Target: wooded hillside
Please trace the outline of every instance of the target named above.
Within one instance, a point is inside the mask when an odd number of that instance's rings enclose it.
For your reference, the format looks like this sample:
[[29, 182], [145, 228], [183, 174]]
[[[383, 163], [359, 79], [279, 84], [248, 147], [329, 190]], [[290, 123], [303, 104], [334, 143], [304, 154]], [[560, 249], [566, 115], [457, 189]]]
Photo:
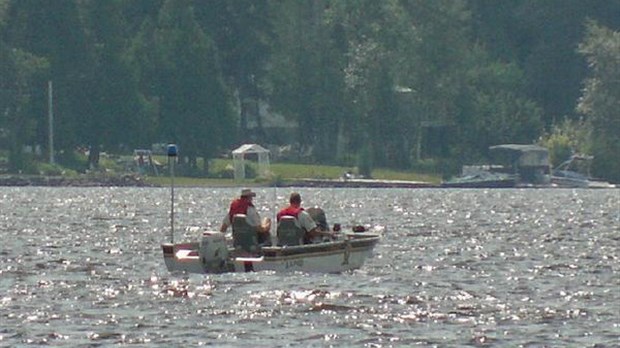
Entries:
[[[243, 142], [281, 145], [294, 142], [306, 162], [357, 166], [362, 173], [375, 167], [455, 173], [461, 164], [485, 161], [489, 145], [504, 143], [540, 143], [551, 148], [552, 158], [572, 151], [594, 155], [593, 175], [619, 183], [620, 173], [620, 0], [606, 0], [243, 0], [0, 0], [0, 149], [7, 153], [11, 172], [27, 171], [32, 156], [23, 152], [24, 145], [40, 146], [45, 154], [48, 150], [50, 82], [53, 90], [54, 147], [58, 163], [70, 166], [75, 148], [89, 148], [94, 166], [100, 152], [119, 153], [170, 141], [178, 144], [190, 173], [207, 173], [208, 161], [199, 169], [197, 158], [213, 158]], [[295, 134], [286, 137], [268, 124], [263, 106], [300, 126]]]

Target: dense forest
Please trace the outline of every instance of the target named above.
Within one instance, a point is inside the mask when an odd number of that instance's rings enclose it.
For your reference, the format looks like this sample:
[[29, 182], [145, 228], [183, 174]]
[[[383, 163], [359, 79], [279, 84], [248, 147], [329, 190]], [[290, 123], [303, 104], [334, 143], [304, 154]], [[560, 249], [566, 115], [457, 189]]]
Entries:
[[[172, 141], [180, 146], [184, 164], [197, 175], [208, 173], [208, 161], [245, 142], [256, 142], [268, 146], [292, 144], [301, 162], [357, 166], [362, 174], [375, 167], [455, 173], [461, 164], [486, 161], [489, 146], [502, 143], [538, 143], [549, 147], [555, 164], [574, 152], [594, 155], [593, 175], [619, 183], [620, 177], [620, 1], [614, 0], [87, 0], [0, 0], [0, 149], [7, 153], [9, 171], [27, 172], [34, 155], [23, 152], [25, 146], [39, 146], [45, 154], [51, 145], [48, 140], [50, 104], [53, 110], [54, 148], [58, 163], [71, 167], [76, 148], [90, 148], [90, 166], [96, 166], [99, 151], [120, 153]], [[286, 122], [298, 125], [292, 131], [274, 124], [271, 115], [280, 115]]]

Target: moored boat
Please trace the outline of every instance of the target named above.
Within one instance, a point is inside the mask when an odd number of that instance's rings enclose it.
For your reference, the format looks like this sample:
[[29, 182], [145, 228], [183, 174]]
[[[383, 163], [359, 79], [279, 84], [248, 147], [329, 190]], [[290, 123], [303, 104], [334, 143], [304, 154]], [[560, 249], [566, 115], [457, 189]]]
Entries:
[[485, 170], [480, 170], [473, 172], [468, 172], [467, 174], [451, 179], [452, 180], [442, 182], [441, 187], [448, 188], [511, 188], [516, 186], [518, 176], [513, 174], [503, 173], [496, 173]]
[[489, 153], [493, 160], [493, 164], [463, 166], [462, 172], [461, 176], [456, 177], [442, 183], [441, 187], [456, 188], [496, 188], [519, 187], [549, 187], [549, 168], [548, 151], [546, 148], [535, 145], [521, 144], [501, 144], [489, 147]]
[[614, 188], [617, 186], [603, 180], [596, 179], [591, 177], [590, 170], [591, 163], [594, 157], [590, 156], [574, 154], [568, 160], [562, 163], [552, 171], [551, 178], [551, 183], [552, 187], [565, 188]]

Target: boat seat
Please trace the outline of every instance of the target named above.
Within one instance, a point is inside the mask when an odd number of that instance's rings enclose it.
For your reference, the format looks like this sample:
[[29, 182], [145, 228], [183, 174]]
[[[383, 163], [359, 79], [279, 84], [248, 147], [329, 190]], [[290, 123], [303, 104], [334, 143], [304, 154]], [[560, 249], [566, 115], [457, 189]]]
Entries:
[[258, 248], [257, 233], [254, 227], [253, 227], [247, 223], [246, 216], [245, 214], [234, 214], [232, 221], [232, 226], [233, 244], [234, 248], [245, 251], [251, 253], [257, 252]]
[[304, 233], [303, 229], [296, 225], [296, 220], [295, 216], [283, 215], [278, 223], [277, 230], [278, 245], [282, 246], [287, 245], [299, 245], [303, 244]]

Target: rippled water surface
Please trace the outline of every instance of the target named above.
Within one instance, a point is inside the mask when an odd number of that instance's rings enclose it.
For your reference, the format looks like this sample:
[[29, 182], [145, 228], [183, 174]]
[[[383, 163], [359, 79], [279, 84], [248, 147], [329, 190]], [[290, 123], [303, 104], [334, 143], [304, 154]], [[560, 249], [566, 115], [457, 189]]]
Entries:
[[[0, 347], [39, 346], [232, 346], [265, 347], [314, 346], [405, 347], [409, 346], [612, 347], [620, 346], [620, 190], [299, 189], [306, 205], [319, 205], [327, 211], [329, 222], [349, 226], [363, 224], [386, 228], [374, 256], [359, 270], [346, 274], [252, 273], [200, 276], [171, 274], [166, 271], [159, 244], [169, 240], [170, 191], [165, 188], [4, 188], [0, 188]], [[175, 240], [195, 240], [204, 227], [217, 228], [236, 189], [175, 189]], [[272, 216], [276, 207], [285, 203], [290, 189], [259, 189], [255, 202], [264, 216]]]

